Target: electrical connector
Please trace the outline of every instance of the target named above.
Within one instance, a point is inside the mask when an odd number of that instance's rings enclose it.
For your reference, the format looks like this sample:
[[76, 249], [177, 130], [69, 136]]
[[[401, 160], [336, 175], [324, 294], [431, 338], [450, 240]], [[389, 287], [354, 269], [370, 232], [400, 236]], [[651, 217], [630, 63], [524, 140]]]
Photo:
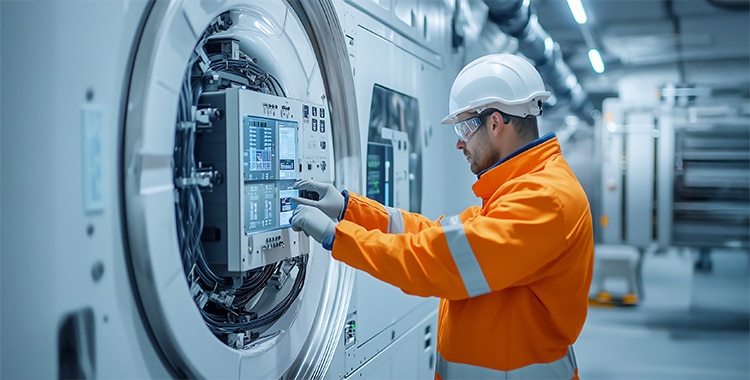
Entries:
[[196, 111], [195, 117], [197, 125], [195, 126], [198, 128], [210, 128], [213, 122], [221, 119], [222, 113], [220, 109], [216, 108], [212, 108], [203, 108]]
[[245, 342], [245, 334], [243, 333], [233, 333], [227, 335], [227, 344], [231, 347], [235, 348], [236, 349], [240, 349], [244, 348]]
[[235, 297], [233, 295], [229, 295], [226, 291], [223, 291], [219, 293], [212, 293], [209, 295], [209, 299], [214, 302], [220, 304], [221, 304], [227, 307], [231, 307]]
[[209, 298], [197, 282], [193, 282], [191, 285], [191, 294], [195, 300], [196, 303], [202, 310], [208, 302]]
[[212, 166], [204, 167], [200, 166], [191, 176], [178, 178], [175, 181], [176, 187], [183, 188], [191, 186], [196, 186], [210, 190], [215, 186], [217, 186], [223, 183], [223, 175], [218, 170], [214, 170]]
[[284, 260], [277, 270], [272, 276], [269, 282], [271, 284], [278, 289], [282, 288], [288, 279], [291, 271], [295, 264], [295, 262], [291, 260]]

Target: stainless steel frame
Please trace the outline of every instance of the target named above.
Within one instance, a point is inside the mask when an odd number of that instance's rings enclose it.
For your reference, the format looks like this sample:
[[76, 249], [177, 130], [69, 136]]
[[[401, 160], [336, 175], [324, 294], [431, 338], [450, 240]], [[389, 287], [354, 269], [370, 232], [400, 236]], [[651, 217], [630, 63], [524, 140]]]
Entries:
[[[195, 44], [210, 20], [226, 10], [258, 10], [258, 4], [252, 1], [199, 2], [187, 1], [155, 1], [149, 14], [136, 53], [127, 100], [122, 170], [126, 211], [126, 231], [129, 244], [128, 255], [142, 310], [155, 341], [167, 363], [177, 376], [225, 378], [319, 378], [324, 376], [333, 355], [350, 297], [354, 271], [321, 252], [313, 252], [310, 271], [316, 273], [305, 286], [298, 308], [299, 312], [278, 335], [258, 343], [251, 350], [234, 350], [220, 343], [205, 327], [190, 296], [181, 268], [175, 231], [171, 163], [174, 145], [175, 113], [183, 71], [175, 68], [184, 68]], [[337, 183], [358, 191], [360, 180], [359, 130], [345, 126], [356, 125], [357, 114], [350, 68], [345, 52], [342, 32], [331, 2], [292, 1], [288, 3], [303, 27], [315, 55], [328, 98], [334, 136]]]

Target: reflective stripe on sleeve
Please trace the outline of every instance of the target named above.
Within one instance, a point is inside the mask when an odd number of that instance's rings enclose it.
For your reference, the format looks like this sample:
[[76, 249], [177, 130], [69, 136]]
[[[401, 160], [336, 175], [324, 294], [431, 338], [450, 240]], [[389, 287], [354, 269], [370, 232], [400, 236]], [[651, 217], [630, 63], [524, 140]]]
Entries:
[[570, 379], [574, 378], [577, 367], [573, 347], [569, 346], [567, 355], [555, 361], [548, 363], [539, 363], [533, 364], [520, 368], [508, 371], [498, 370], [466, 364], [460, 363], [453, 363], [444, 359], [438, 351], [435, 372], [444, 380], [465, 379], [505, 379], [509, 380], [522, 379]]
[[391, 233], [395, 234], [400, 233], [404, 233], [404, 225], [403, 216], [400, 209], [395, 208], [386, 206], [384, 206], [389, 216], [388, 229], [387, 233]]
[[450, 218], [444, 218], [441, 222], [442, 227], [447, 240], [450, 251], [468, 294], [471, 297], [482, 295], [490, 292], [491, 290], [475, 256], [469, 244], [463, 227], [458, 216], [454, 216]]
[[460, 216], [459, 215], [455, 215], [450, 217], [442, 219], [440, 222], [443, 227], [451, 225], [460, 224], [461, 224]]

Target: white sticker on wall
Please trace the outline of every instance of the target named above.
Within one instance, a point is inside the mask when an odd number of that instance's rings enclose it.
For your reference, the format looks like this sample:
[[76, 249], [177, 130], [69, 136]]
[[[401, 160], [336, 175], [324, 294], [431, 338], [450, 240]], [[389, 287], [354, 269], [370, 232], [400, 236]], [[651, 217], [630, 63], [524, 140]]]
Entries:
[[102, 125], [103, 119], [102, 110], [99, 106], [85, 105], [81, 111], [82, 161], [82, 183], [83, 205], [85, 213], [98, 213], [104, 211], [104, 204], [102, 188]]

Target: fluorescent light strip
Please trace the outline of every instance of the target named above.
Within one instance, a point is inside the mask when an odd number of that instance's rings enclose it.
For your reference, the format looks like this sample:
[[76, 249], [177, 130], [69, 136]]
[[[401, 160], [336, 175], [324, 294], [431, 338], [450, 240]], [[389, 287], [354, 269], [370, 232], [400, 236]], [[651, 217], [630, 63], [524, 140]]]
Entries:
[[592, 67], [595, 72], [600, 74], [604, 72], [605, 68], [601, 56], [599, 52], [596, 48], [591, 48], [588, 52], [589, 59]]
[[568, 5], [575, 20], [579, 24], [585, 24], [587, 21], [587, 17], [586, 12], [581, 1], [582, 0], [567, 0]]

